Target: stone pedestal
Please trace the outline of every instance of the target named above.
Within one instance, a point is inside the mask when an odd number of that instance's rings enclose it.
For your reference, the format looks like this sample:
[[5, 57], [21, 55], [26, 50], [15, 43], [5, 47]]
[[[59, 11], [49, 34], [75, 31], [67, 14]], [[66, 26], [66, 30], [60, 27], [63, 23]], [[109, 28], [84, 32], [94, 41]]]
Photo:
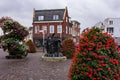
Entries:
[[66, 56], [58, 57], [50, 57], [42, 56], [42, 60], [47, 61], [53, 61], [54, 62], [63, 61], [67, 60]]
[[8, 55], [4, 57], [7, 59], [24, 59], [22, 57], [13, 55]]

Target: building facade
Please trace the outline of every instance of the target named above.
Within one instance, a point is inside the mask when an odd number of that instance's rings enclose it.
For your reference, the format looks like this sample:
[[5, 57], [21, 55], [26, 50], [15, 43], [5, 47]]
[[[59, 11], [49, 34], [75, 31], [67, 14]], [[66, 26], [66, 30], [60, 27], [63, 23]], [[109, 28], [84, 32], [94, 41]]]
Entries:
[[62, 39], [66, 39], [64, 38], [71, 37], [72, 35], [72, 27], [70, 22], [69, 21], [70, 17], [69, 19], [69, 15], [68, 12], [67, 7], [64, 9], [58, 9], [42, 10], [35, 10], [34, 8], [33, 13], [33, 24], [32, 22], [33, 28], [33, 40], [36, 46], [38, 47], [44, 45], [44, 40], [48, 37], [54, 33], [55, 33], [56, 38], [57, 37], [60, 37]]
[[[104, 33], [105, 32], [107, 32], [112, 35], [112, 36], [119, 45], [120, 45], [120, 18], [107, 18], [102, 22], [101, 22], [97, 25], [94, 26], [100, 26], [98, 27], [103, 26]], [[101, 24], [102, 24], [102, 25], [101, 26]]]
[[33, 41], [33, 27], [29, 27], [28, 30], [29, 34], [28, 35], [25, 39], [26, 41], [31, 40]]
[[74, 20], [71, 21], [72, 27], [72, 36], [74, 40], [74, 42], [78, 42], [80, 34], [80, 23], [78, 21]]

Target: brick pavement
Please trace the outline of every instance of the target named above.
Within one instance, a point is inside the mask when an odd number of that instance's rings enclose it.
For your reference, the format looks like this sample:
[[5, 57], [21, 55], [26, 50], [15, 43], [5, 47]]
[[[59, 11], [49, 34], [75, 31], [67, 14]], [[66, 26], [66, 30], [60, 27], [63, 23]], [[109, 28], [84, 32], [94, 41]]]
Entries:
[[0, 80], [67, 80], [67, 78], [68, 70], [70, 66], [70, 62], [71, 60], [64, 61], [60, 62], [49, 62], [43, 61], [42, 62], [41, 57], [43, 54], [42, 52], [33, 53], [29, 53], [27, 57], [28, 58], [22, 59], [16, 59], [18, 60], [14, 59], [15, 60], [11, 59], [5, 59], [5, 55], [7, 55], [7, 53], [3, 52], [0, 48]]

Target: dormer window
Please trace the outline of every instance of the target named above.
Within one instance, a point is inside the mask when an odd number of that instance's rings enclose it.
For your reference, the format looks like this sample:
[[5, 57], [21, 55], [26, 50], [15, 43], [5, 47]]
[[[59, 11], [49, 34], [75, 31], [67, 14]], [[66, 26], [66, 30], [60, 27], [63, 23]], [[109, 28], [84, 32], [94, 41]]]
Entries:
[[113, 23], [113, 21], [111, 19], [109, 22], [109, 25], [112, 25]]
[[41, 21], [39, 20], [44, 20], [44, 16], [38, 16], [38, 20]]
[[53, 20], [58, 20], [59, 19], [59, 15], [53, 15]]

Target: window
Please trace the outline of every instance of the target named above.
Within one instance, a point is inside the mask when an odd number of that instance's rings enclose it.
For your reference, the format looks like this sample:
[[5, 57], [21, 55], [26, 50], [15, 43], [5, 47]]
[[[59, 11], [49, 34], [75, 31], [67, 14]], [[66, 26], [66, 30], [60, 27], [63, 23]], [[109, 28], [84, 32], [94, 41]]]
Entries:
[[113, 23], [114, 22], [110, 20], [109, 23], [109, 25], [112, 25]]
[[50, 25], [50, 33], [54, 33], [54, 26], [52, 25]]
[[57, 28], [57, 33], [62, 33], [62, 25], [58, 25]]
[[38, 20], [44, 20], [44, 16], [38, 16]]
[[35, 26], [35, 33], [39, 33], [39, 26]]
[[39, 46], [43, 44], [40, 42], [43, 42], [37, 39], [35, 39], [35, 44], [37, 47], [41, 47]]
[[44, 32], [47, 33], [47, 26], [42, 26], [42, 30], [46, 31]]
[[53, 20], [58, 20], [59, 19], [59, 15], [53, 15]]
[[66, 34], [68, 34], [68, 27], [66, 25]]
[[107, 30], [108, 33], [113, 33], [114, 32], [114, 28], [112, 27], [108, 27]]

